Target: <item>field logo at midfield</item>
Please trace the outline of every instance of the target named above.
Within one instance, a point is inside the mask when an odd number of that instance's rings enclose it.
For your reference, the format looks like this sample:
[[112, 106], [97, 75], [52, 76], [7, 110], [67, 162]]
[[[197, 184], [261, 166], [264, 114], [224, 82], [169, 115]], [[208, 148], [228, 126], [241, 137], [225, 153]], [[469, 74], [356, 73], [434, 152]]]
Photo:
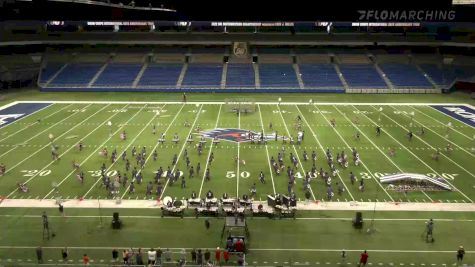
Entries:
[[454, 118], [462, 122], [475, 128], [475, 110], [472, 108], [465, 106], [457, 105], [455, 106], [432, 106], [433, 108]]
[[[261, 139], [261, 133], [242, 129], [232, 128], [219, 128], [211, 130], [206, 130], [199, 133], [207, 138], [213, 139], [216, 138], [219, 140], [223, 140], [233, 142], [248, 142], [252, 140], [257, 141]], [[275, 140], [275, 133], [271, 133], [269, 134], [265, 134], [264, 137], [265, 140]]]

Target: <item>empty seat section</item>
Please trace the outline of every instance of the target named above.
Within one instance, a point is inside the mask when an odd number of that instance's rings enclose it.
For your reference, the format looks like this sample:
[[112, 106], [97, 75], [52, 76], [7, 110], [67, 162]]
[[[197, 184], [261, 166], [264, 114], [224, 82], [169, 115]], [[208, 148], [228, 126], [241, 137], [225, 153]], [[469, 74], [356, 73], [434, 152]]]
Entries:
[[254, 70], [252, 64], [228, 64], [226, 83], [226, 87], [235, 87], [233, 88], [240, 87], [255, 87], [255, 75]]
[[139, 82], [139, 86], [158, 86], [175, 87], [182, 70], [183, 66], [182, 64], [150, 64], [144, 72]]
[[192, 63], [188, 65], [188, 67], [183, 82], [182, 87], [219, 87], [221, 83], [221, 80], [223, 68], [222, 64], [200, 64]]
[[294, 88], [292, 87], [298, 88], [299, 86], [295, 72], [291, 64], [259, 64], [259, 71], [260, 81], [261, 87], [279, 87]]
[[94, 85], [103, 86], [131, 86], [140, 71], [142, 65], [136, 64], [121, 64], [115, 63], [117, 64], [109, 64], [100, 75], [96, 81], [95, 81]]
[[48, 63], [43, 69], [42, 67], [40, 78], [40, 83], [45, 83], [49, 81], [61, 68], [64, 64], [65, 63]]
[[103, 64], [97, 64], [93, 63], [89, 64], [82, 63], [80, 64], [71, 64], [65, 67], [58, 75], [54, 80], [50, 82], [50, 85], [71, 85], [76, 86], [87, 85], [92, 79], [99, 70]]
[[385, 82], [380, 75], [376, 70], [373, 65], [367, 64], [343, 64], [339, 65], [341, 73], [342, 73], [349, 86], [350, 87], [362, 88], [360, 87], [368, 88], [388, 88]]
[[389, 63], [380, 64], [381, 68], [386, 75], [396, 87], [401, 87], [424, 88], [431, 88], [433, 87], [429, 81], [424, 76], [415, 66], [409, 64]]
[[435, 83], [442, 86], [451, 84], [455, 79], [456, 78], [454, 70], [453, 67], [434, 64], [421, 64], [420, 66], [426, 74], [430, 76]]
[[301, 77], [306, 88], [313, 87], [343, 87], [343, 86], [333, 65], [329, 64], [299, 64], [299, 66]]

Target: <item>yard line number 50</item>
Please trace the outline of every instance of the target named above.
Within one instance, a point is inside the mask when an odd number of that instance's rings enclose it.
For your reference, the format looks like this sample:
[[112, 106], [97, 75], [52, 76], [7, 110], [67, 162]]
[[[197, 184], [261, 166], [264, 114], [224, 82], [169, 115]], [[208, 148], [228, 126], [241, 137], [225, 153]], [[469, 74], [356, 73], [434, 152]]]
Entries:
[[[236, 176], [236, 172], [234, 171], [227, 171], [226, 176], [226, 178], [235, 178]], [[240, 177], [243, 178], [249, 178], [250, 176], [250, 172], [246, 171], [242, 171], [240, 174]]]

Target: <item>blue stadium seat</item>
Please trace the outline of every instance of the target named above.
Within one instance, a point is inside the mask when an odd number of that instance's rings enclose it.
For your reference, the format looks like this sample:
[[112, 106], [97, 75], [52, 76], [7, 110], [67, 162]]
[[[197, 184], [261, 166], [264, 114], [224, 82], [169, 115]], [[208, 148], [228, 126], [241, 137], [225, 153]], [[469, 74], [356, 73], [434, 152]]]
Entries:
[[140, 71], [142, 64], [130, 64], [112, 63], [107, 65], [107, 66], [95, 82], [94, 85], [99, 86], [131, 86]]
[[255, 73], [252, 64], [228, 64], [227, 69], [226, 88], [230, 88], [255, 87]]
[[433, 87], [431, 83], [424, 76], [414, 65], [407, 64], [393, 63], [384, 63], [379, 65], [383, 71], [386, 75], [391, 81], [395, 87], [425, 88], [431, 88]]
[[40, 83], [45, 83], [49, 81], [61, 68], [64, 64], [65, 63], [49, 63], [42, 69], [40, 77]]
[[304, 84], [305, 88], [332, 87], [339, 88], [344, 88], [333, 65], [329, 64], [299, 64], [300, 73]]
[[281, 87], [286, 88], [299, 88], [299, 84], [294, 70], [292, 64], [259, 64], [259, 71], [260, 81], [261, 87], [270, 87], [277, 88]]
[[189, 65], [182, 84], [182, 87], [220, 87], [222, 75], [223, 68], [222, 64], [209, 64], [191, 63]]
[[64, 68], [53, 81], [50, 82], [50, 85], [58, 85], [65, 86], [63, 85], [78, 86], [83, 86], [88, 84], [103, 65], [104, 64], [88, 63], [90, 64], [84, 63], [74, 63], [76, 64], [71, 64]]
[[381, 76], [376, 70], [374, 66], [370, 64], [341, 64], [339, 66], [342, 74], [348, 84], [350, 88], [387, 88], [387, 85]]
[[143, 74], [139, 82], [139, 86], [159, 86], [164, 87], [175, 88], [183, 67], [183, 64], [150, 64], [146, 69]]

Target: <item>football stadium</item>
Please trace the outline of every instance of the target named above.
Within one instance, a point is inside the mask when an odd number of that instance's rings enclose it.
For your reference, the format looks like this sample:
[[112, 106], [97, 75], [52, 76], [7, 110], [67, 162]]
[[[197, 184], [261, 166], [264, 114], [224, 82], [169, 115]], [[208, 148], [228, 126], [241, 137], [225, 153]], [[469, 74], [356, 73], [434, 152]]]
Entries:
[[475, 266], [475, 2], [470, 0], [398, 1], [303, 1], [285, 2], [253, 1], [109, 0], [0, 0], [0, 266], [383, 266], [426, 267]]

